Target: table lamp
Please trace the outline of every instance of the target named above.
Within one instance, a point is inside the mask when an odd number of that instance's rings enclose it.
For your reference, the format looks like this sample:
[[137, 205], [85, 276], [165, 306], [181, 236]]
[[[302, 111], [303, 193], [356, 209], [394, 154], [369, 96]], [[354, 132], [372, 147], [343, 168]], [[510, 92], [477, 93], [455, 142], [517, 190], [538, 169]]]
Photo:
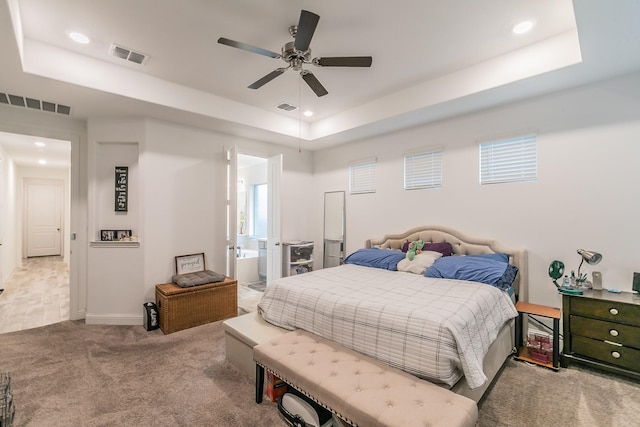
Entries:
[[582, 265], [585, 260], [588, 264], [593, 265], [598, 264], [602, 259], [602, 255], [599, 253], [591, 251], [587, 251], [582, 249], [577, 249], [577, 253], [581, 255], [582, 258], [578, 270], [577, 281], [582, 282], [586, 281], [586, 273], [584, 279], [581, 275], [580, 270]]

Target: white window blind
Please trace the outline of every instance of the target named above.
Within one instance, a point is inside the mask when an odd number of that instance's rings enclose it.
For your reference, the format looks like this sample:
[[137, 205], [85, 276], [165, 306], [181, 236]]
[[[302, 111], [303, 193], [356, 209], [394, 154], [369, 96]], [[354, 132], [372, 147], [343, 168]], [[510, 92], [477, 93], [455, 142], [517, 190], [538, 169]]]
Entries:
[[437, 148], [411, 154], [404, 155], [404, 186], [405, 190], [432, 188], [440, 188], [442, 185], [442, 148]]
[[480, 156], [480, 184], [486, 184], [516, 182], [529, 182], [536, 181], [537, 177], [537, 148], [536, 144], [537, 138], [535, 134], [494, 141], [479, 144]]
[[349, 166], [349, 184], [350, 194], [374, 193], [376, 190], [376, 159], [374, 158], [351, 163]]

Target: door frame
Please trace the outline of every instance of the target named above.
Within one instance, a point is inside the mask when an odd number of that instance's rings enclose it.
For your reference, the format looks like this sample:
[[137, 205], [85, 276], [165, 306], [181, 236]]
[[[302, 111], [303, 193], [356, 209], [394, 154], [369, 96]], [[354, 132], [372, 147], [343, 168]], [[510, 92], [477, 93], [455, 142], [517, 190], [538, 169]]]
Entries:
[[262, 153], [239, 151], [236, 146], [227, 147], [223, 150], [227, 166], [225, 203], [226, 209], [226, 235], [225, 248], [226, 258], [225, 263], [227, 275], [234, 274], [230, 277], [235, 277], [237, 270], [237, 262], [235, 251], [237, 244], [237, 181], [238, 155], [244, 155], [265, 158], [268, 163], [267, 179], [268, 189], [268, 212], [267, 263], [267, 284], [271, 281], [281, 277], [281, 261], [282, 257], [281, 240], [281, 180], [283, 160], [283, 155], [268, 156]]
[[[87, 179], [86, 162], [80, 161], [87, 158], [87, 134], [86, 121], [64, 119], [42, 120], [41, 112], [31, 112], [7, 107], [2, 109], [0, 116], [0, 130], [9, 133], [51, 138], [71, 142], [71, 165], [69, 173], [69, 197], [66, 203], [69, 211], [67, 232], [64, 237], [64, 242], [68, 244], [65, 257], [69, 265], [70, 297], [70, 320], [84, 319], [86, 312], [87, 280], [87, 264], [88, 244], [87, 227], [88, 207], [86, 202], [87, 188]], [[16, 242], [15, 254], [17, 258], [17, 267], [21, 266], [22, 242]], [[5, 232], [5, 241], [7, 237]]]

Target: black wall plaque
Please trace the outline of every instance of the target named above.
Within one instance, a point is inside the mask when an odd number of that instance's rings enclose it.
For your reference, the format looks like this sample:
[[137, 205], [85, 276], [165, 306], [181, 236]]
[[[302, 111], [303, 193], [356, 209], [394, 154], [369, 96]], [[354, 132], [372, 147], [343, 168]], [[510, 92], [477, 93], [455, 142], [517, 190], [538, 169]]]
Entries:
[[115, 212], [127, 212], [128, 200], [128, 166], [115, 166]]

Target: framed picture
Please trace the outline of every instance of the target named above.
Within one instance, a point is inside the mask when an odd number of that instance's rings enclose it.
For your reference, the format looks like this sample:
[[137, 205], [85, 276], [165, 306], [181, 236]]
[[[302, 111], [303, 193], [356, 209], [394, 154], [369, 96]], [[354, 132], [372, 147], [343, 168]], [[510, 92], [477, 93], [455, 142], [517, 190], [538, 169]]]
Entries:
[[175, 257], [176, 267], [176, 274], [178, 275], [201, 271], [205, 271], [205, 262], [204, 253], [199, 253], [195, 254], [185, 255]]
[[125, 240], [129, 240], [131, 236], [131, 230], [115, 230], [115, 236], [116, 240], [121, 241]]
[[115, 241], [116, 239], [116, 231], [114, 230], [101, 230], [100, 235], [101, 242], [102, 241]]
[[127, 212], [128, 198], [128, 166], [115, 166], [115, 212]]

